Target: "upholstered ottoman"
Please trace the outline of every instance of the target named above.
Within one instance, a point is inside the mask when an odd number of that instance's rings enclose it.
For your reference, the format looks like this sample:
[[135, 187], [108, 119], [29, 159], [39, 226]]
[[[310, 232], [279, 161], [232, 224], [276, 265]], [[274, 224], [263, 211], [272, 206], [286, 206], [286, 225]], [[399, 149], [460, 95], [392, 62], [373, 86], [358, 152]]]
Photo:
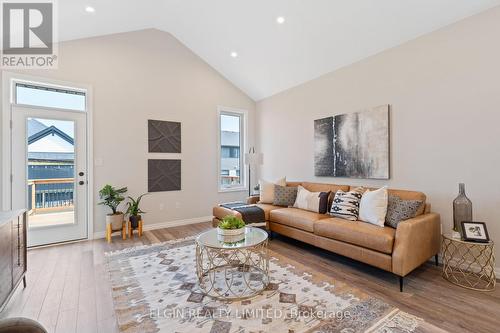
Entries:
[[[269, 218], [269, 212], [274, 208], [279, 208], [268, 204], [262, 204], [258, 203], [259, 196], [252, 196], [247, 199], [246, 205], [257, 207], [260, 211], [261, 209], [262, 218], [257, 221], [253, 220], [249, 223], [248, 219], [249, 215], [247, 214], [242, 214], [241, 211], [237, 211], [238, 208], [232, 209], [228, 207], [224, 207], [220, 205], [213, 207], [213, 216], [212, 223], [213, 227], [217, 227], [220, 222], [224, 217], [232, 215], [238, 217], [242, 219], [248, 224], [253, 226], [262, 227], [267, 227], [267, 222]], [[245, 203], [241, 203], [241, 205], [245, 205]]]

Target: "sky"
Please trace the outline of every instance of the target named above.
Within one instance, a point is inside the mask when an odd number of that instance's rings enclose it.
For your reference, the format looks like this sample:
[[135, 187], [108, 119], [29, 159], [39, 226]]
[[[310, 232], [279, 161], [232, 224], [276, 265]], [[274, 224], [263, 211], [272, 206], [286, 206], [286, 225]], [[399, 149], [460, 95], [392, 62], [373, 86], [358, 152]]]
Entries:
[[74, 138], [74, 123], [73, 121], [63, 120], [41, 119], [43, 118], [33, 118], [40, 122], [49, 127], [51, 126], [55, 126], [56, 127], [71, 137]]
[[221, 130], [224, 131], [239, 132], [239, 128], [240, 126], [239, 122], [240, 118], [236, 116], [222, 115], [221, 116]]
[[45, 90], [31, 88], [20, 86], [16, 86], [16, 100], [17, 104], [41, 106], [84, 111], [86, 109], [85, 102], [85, 96], [62, 92], [49, 91]]

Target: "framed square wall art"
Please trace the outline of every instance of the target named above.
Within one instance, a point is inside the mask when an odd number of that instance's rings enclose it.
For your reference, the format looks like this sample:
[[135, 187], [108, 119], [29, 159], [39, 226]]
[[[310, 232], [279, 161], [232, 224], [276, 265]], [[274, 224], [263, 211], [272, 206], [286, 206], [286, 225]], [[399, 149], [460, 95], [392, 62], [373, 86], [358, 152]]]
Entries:
[[148, 159], [148, 192], [177, 191], [181, 190], [181, 159]]
[[372, 179], [389, 179], [389, 166], [390, 162], [389, 149], [389, 105], [382, 105], [365, 111], [347, 114], [343, 114], [316, 120], [314, 124], [315, 158], [314, 162], [315, 176], [321, 176]]
[[148, 120], [148, 151], [151, 153], [181, 153], [181, 123], [179, 122], [166, 121], [154, 120]]

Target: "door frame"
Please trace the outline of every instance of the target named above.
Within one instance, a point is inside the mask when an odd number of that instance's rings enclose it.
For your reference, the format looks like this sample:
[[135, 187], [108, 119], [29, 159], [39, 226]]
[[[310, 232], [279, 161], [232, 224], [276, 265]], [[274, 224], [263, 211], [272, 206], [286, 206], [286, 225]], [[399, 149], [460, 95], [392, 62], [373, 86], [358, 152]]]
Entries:
[[[11, 210], [12, 204], [12, 189], [11, 176], [12, 154], [11, 149], [12, 145], [11, 126], [11, 106], [14, 96], [14, 87], [16, 82], [20, 82], [36, 84], [44, 86], [52, 86], [60, 88], [84, 90], [86, 94], [86, 111], [64, 110], [70, 112], [84, 112], [88, 115], [86, 116], [87, 164], [87, 215], [87, 240], [94, 240], [94, 218], [93, 214], [94, 200], [94, 185], [93, 140], [93, 94], [91, 85], [64, 81], [41, 77], [2, 71], [2, 76], [1, 109], [1, 166], [0, 184], [2, 188], [0, 207], [4, 210]], [[27, 106], [33, 108], [37, 106]]]

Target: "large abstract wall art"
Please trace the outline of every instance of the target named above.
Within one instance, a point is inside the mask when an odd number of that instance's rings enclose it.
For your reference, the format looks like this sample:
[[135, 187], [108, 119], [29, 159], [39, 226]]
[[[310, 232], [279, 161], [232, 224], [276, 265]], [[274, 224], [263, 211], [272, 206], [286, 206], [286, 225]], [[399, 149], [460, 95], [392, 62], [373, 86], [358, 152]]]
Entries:
[[314, 125], [315, 155], [314, 167], [316, 176], [340, 177], [374, 179], [389, 179], [389, 105], [384, 105], [365, 111], [346, 114], [315, 120]]

